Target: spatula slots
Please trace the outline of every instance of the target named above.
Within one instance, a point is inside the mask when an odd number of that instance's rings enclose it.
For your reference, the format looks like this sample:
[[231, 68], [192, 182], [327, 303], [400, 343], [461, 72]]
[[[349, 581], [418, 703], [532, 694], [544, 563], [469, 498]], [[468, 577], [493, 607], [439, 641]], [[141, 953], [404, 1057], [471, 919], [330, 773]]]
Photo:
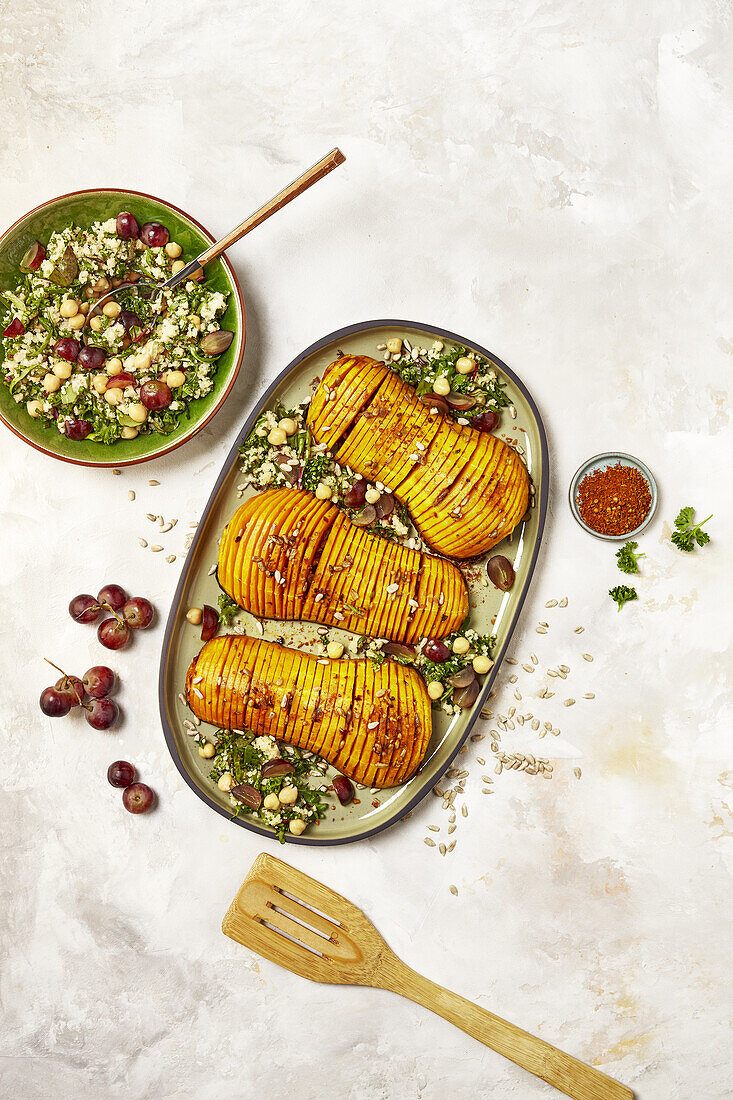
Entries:
[[283, 967], [307, 979], [327, 983], [371, 986], [396, 992], [442, 1016], [478, 1040], [576, 1100], [634, 1100], [632, 1091], [599, 1071], [414, 972], [394, 954], [373, 925], [357, 907], [336, 892], [264, 852], [258, 856], [224, 918], [222, 928], [227, 936]]

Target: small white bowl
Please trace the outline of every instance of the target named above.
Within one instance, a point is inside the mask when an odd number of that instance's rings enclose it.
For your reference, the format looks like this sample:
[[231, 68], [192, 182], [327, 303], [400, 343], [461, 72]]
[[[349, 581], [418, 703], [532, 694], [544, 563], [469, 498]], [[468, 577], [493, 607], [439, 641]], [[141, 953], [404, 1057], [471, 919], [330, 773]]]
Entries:
[[[569, 491], [569, 500], [571, 512], [578, 523], [585, 531], [597, 538], [608, 541], [624, 541], [635, 538], [647, 527], [655, 512], [658, 501], [658, 493], [655, 479], [648, 467], [640, 460], [628, 454], [617, 452], [607, 452], [592, 457], [582, 464], [571, 480]], [[642, 523], [634, 530], [621, 535], [603, 534], [590, 527], [582, 518], [577, 502], [577, 494], [580, 483], [587, 474], [619, 463], [637, 469], [648, 483], [651, 499], [650, 508]]]

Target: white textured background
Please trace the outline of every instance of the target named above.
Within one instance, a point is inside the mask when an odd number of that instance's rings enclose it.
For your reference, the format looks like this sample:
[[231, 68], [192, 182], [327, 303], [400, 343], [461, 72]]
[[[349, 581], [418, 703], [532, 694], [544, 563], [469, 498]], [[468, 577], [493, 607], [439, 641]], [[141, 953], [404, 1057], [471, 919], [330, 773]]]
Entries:
[[[596, 692], [594, 702], [540, 713], [562, 724], [563, 735], [535, 744], [508, 733], [505, 748], [532, 746], [557, 755], [554, 781], [504, 774], [485, 798], [471, 746], [467, 805], [450, 857], [422, 845], [426, 823], [442, 819], [432, 798], [410, 821], [371, 843], [322, 851], [288, 848], [286, 857], [359, 902], [409, 964], [633, 1085], [641, 1100], [718, 1100], [731, 1095], [731, 799], [731, 438], [727, 389], [733, 351], [730, 203], [733, 195], [731, 5], [721, 0], [600, 4], [591, 0], [365, 3], [161, 0], [157, 4], [18, 0], [2, 6], [1, 224], [56, 193], [96, 185], [124, 185], [166, 196], [221, 233], [338, 142], [347, 165], [232, 251], [246, 293], [249, 324], [245, 365], [227, 407], [194, 442], [160, 462], [114, 476], [56, 464], [2, 432], [3, 663], [0, 828], [2, 833], [0, 1093], [25, 1098], [187, 1097], [530, 1098], [556, 1094], [429, 1013], [385, 993], [310, 985], [252, 957], [220, 935], [220, 919], [261, 844], [208, 810], [180, 780], [165, 750], [156, 707], [157, 650], [179, 567], [137, 547], [148, 510], [180, 518], [165, 547], [180, 551], [187, 521], [197, 517], [244, 414], [267, 380], [309, 342], [342, 325], [378, 316], [400, 316], [454, 329], [491, 348], [525, 378], [545, 415], [553, 459], [553, 499], [544, 554], [514, 649], [573, 667], [567, 693]], [[156, 600], [160, 626], [111, 660], [123, 677], [124, 726], [113, 734], [94, 733], [81, 720], [47, 721], [36, 708], [47, 656], [79, 672], [104, 658], [91, 630], [72, 625], [64, 610], [70, 596], [113, 579]], [[647, 536], [638, 603], [617, 614], [606, 590], [619, 581], [612, 549], [581, 534], [566, 509], [567, 481], [583, 457], [606, 448], [629, 450], [649, 462], [662, 488], [659, 513]], [[129, 757], [159, 793], [159, 810], [148, 818], [127, 816], [105, 778], [107, 764]], [[686, 503], [715, 514], [710, 545], [688, 558], [669, 548], [669, 522]], [[571, 606], [544, 613], [545, 600], [564, 595]], [[552, 630], [539, 639], [533, 625], [548, 613]]]

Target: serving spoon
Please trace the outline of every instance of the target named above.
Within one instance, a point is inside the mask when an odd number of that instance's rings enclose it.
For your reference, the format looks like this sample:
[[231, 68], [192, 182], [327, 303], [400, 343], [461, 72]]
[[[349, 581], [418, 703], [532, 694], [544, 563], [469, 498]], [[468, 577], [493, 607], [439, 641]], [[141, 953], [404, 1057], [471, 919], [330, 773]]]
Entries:
[[345, 157], [337, 147], [330, 152], [218, 241], [210, 245], [194, 259], [160, 284], [141, 279], [122, 283], [96, 300], [87, 317], [83, 333], [92, 317], [98, 315], [107, 303], [114, 300], [121, 293], [138, 295], [150, 299], [153, 295], [175, 287], [186, 280], [198, 278], [207, 263], [221, 255], [225, 250], [309, 188], [345, 161]]

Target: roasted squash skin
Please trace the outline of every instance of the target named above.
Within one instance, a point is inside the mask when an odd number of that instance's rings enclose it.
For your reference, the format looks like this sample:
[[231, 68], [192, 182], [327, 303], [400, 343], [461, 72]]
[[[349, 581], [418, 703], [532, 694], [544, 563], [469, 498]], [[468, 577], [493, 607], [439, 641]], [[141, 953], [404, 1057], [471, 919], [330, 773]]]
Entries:
[[[378, 787], [390, 787], [406, 781], [416, 770], [425, 755], [431, 735], [430, 701], [422, 678], [413, 670], [388, 660], [376, 669], [366, 660], [326, 661], [278, 644], [241, 635], [223, 635], [208, 641], [189, 665], [184, 692], [193, 713], [202, 720], [224, 728], [248, 729], [257, 734], [267, 734], [321, 756], [355, 782]], [[229, 666], [234, 672], [221, 682], [224, 666]], [[243, 714], [244, 722], [233, 725], [234, 717]]]
[[[284, 488], [267, 490], [248, 499], [231, 518], [222, 535], [219, 548], [218, 583], [238, 604], [258, 617], [305, 620], [335, 626], [358, 633], [411, 644], [423, 637], [441, 638], [458, 629], [469, 611], [468, 590], [462, 574], [453, 564], [435, 556], [395, 544], [355, 527], [342, 510], [304, 490]], [[420, 593], [437, 591], [442, 598], [425, 604]]]
[[[347, 416], [350, 390], [343, 390], [344, 357], [327, 367], [308, 412], [308, 426], [317, 442], [326, 443], [338, 461], [373, 481], [381, 481], [406, 505], [425, 543], [438, 554], [459, 561], [477, 560], [514, 530], [526, 512], [529, 500], [529, 475], [517, 451], [496, 436], [454, 423], [449, 417], [433, 416], [411, 387], [405, 384], [389, 367], [368, 357], [348, 357], [348, 376], [353, 388], [355, 371], [362, 370], [367, 381]], [[339, 409], [338, 424], [332, 423], [331, 404]], [[377, 377], [381, 377], [381, 386], [373, 387]]]

